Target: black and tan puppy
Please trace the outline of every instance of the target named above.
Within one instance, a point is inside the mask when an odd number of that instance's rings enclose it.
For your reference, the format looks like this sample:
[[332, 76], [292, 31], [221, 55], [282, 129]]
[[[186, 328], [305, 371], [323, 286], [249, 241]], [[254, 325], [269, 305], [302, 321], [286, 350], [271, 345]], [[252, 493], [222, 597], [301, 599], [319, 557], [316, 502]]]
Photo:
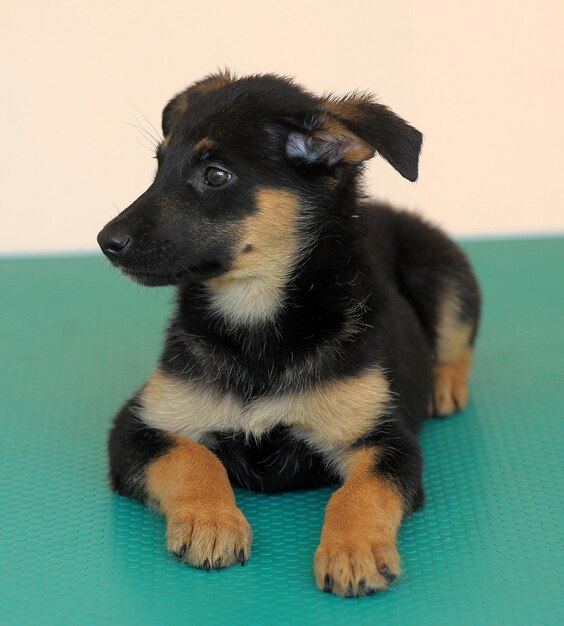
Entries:
[[157, 150], [158, 171], [146, 192], [102, 230], [97, 240], [106, 256], [130, 278], [148, 286], [177, 285], [177, 303], [157, 370], [117, 416], [109, 441], [112, 488], [154, 506], [166, 516], [168, 548], [183, 561], [200, 568], [221, 568], [250, 558], [252, 531], [235, 501], [231, 484], [270, 493], [342, 482], [330, 500], [313, 566], [318, 587], [343, 596], [367, 595], [386, 588], [401, 572], [396, 537], [402, 519], [423, 504], [421, 452], [415, 436], [425, 416], [450, 414], [467, 403], [467, 383], [479, 313], [479, 289], [465, 256], [443, 233], [412, 215], [360, 199], [359, 182], [364, 162], [378, 153], [408, 180], [416, 181], [422, 136], [417, 130], [370, 97], [319, 98], [286, 79], [270, 75], [236, 79], [223, 72], [196, 83], [166, 104], [162, 121], [164, 140]]

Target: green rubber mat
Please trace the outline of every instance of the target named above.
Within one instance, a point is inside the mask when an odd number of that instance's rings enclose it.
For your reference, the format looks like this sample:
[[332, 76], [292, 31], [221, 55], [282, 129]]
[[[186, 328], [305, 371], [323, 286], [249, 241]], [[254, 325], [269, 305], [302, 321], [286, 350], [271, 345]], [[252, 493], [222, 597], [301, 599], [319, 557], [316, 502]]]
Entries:
[[421, 436], [425, 454], [426, 507], [405, 522], [400, 537], [404, 574], [390, 592], [359, 599], [341, 599], [315, 590], [311, 562], [318, 541], [328, 489], [272, 497], [239, 491], [236, 499], [256, 531], [252, 558], [246, 566], [208, 573], [181, 565], [164, 550], [164, 521], [139, 504], [110, 493], [107, 487], [105, 440], [112, 415], [153, 370], [172, 296], [169, 290], [149, 290], [130, 284], [99, 258], [0, 261], [0, 448], [0, 624], [109, 624], [113, 625], [174, 624], [342, 624], [429, 625], [488, 624], [564, 624], [562, 535], [563, 507], [564, 239], [465, 243], [483, 286], [485, 306], [468, 410], [445, 421], [428, 421]]

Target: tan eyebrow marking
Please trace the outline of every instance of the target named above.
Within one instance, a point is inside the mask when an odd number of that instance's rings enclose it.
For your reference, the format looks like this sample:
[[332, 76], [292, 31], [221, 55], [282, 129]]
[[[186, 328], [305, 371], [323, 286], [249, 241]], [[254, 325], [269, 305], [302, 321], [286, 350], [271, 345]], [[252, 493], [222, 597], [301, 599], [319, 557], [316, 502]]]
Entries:
[[204, 152], [208, 151], [217, 146], [216, 145], [215, 141], [208, 137], [205, 137], [197, 142], [193, 149], [193, 153], [194, 157], [198, 158], [202, 156]]

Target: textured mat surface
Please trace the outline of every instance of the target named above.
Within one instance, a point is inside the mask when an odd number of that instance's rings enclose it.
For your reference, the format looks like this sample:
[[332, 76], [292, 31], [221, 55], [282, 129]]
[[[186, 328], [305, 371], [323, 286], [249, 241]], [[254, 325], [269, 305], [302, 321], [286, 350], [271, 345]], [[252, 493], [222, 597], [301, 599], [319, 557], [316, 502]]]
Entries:
[[421, 438], [425, 454], [426, 507], [405, 523], [399, 540], [405, 574], [390, 592], [365, 599], [345, 600], [315, 591], [311, 565], [329, 489], [275, 497], [238, 492], [238, 502], [255, 529], [253, 557], [247, 566], [207, 574], [181, 565], [164, 551], [164, 521], [140, 505], [110, 493], [106, 485], [105, 438], [112, 415], [149, 374], [157, 357], [171, 294], [166, 290], [145, 290], [122, 279], [99, 258], [0, 261], [1, 304], [0, 309], [0, 624], [320, 624], [529, 624], [563, 624], [562, 497], [563, 493], [564, 239], [528, 241], [480, 242], [465, 244], [484, 288], [485, 310], [468, 410], [448, 420], [427, 422]]

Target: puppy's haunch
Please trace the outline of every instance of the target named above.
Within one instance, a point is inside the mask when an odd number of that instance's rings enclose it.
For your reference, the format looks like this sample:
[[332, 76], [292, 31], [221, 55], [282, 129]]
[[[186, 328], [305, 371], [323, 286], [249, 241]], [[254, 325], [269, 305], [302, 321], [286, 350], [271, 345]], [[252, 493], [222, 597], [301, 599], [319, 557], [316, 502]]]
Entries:
[[406, 179], [416, 181], [422, 137], [419, 131], [370, 96], [317, 97], [287, 79], [268, 74], [236, 78], [227, 72], [207, 77], [175, 96], [164, 108], [162, 122], [164, 138], [157, 151], [158, 169], [150, 188], [100, 232], [97, 240], [108, 259], [131, 279], [148, 286], [175, 285], [179, 293], [161, 357], [154, 374], [117, 415], [109, 439], [110, 471], [113, 490], [147, 503], [166, 515], [168, 546], [183, 562], [209, 570], [247, 561], [253, 532], [235, 502], [231, 484], [269, 493], [342, 483], [331, 499], [314, 565], [315, 579], [322, 590], [346, 596], [368, 595], [385, 588], [401, 573], [396, 538], [401, 520], [423, 504], [422, 461], [416, 434], [426, 416], [446, 416], [467, 404], [469, 375], [480, 310], [479, 289], [465, 255], [447, 236], [415, 215], [361, 199], [358, 187], [365, 161], [379, 154]]

